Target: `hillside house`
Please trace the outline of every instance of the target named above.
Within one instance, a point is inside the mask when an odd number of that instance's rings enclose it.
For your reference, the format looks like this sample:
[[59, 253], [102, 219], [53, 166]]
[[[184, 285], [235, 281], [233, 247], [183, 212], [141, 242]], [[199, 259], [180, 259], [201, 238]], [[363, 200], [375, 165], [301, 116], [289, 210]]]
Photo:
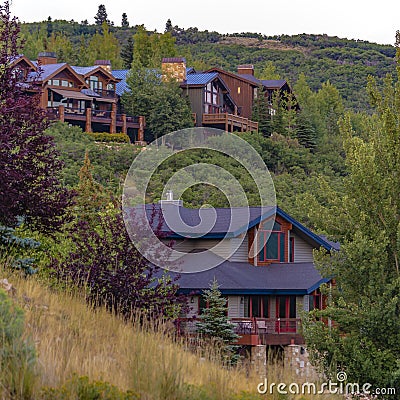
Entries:
[[26, 90], [32, 93], [40, 92], [40, 105], [47, 113], [49, 119], [61, 121], [80, 126], [85, 132], [103, 132], [131, 134], [132, 137], [141, 137], [144, 127], [143, 117], [129, 116], [122, 112], [118, 95], [116, 89], [120, 80], [111, 73], [111, 66], [108, 60], [98, 60], [94, 66], [84, 67], [71, 66], [66, 63], [58, 63], [55, 53], [43, 52], [38, 55], [38, 61], [31, 61], [21, 54], [12, 61], [12, 66], [19, 75], [21, 82], [30, 83], [32, 87]]
[[249, 116], [244, 116], [240, 115], [238, 105], [232, 95], [229, 87], [222, 77], [220, 73], [216, 71], [206, 72], [197, 72], [192, 68], [187, 68], [185, 59], [181, 57], [163, 58], [162, 63], [162, 69], [164, 76], [168, 76], [174, 78], [179, 82], [184, 94], [188, 97], [191, 105], [195, 126], [211, 127], [221, 129], [230, 132], [238, 131], [242, 132], [249, 131], [258, 131], [258, 123], [251, 120]]
[[226, 83], [230, 91], [232, 97], [238, 106], [240, 115], [246, 118], [251, 118], [252, 114], [252, 106], [261, 89], [263, 90], [267, 99], [267, 100], [271, 116], [277, 111], [273, 109], [273, 99], [274, 95], [279, 95], [280, 98], [287, 99], [291, 95], [293, 99], [293, 106], [297, 111], [299, 108], [292, 91], [286, 80], [265, 80], [259, 79], [254, 76], [254, 67], [251, 63], [237, 66], [237, 73], [228, 72], [218, 68], [211, 68], [206, 72], [217, 72]]
[[[174, 277], [179, 276], [180, 292], [188, 296], [190, 311], [179, 319], [178, 327], [182, 332], [195, 333], [197, 320], [201, 319], [202, 311], [206, 306], [201, 295], [215, 278], [220, 286], [220, 290], [227, 300], [227, 315], [241, 336], [239, 343], [245, 345], [276, 345], [303, 344], [304, 340], [300, 333], [300, 316], [302, 312], [325, 306], [325, 301], [320, 291], [320, 286], [331, 281], [322, 277], [313, 264], [313, 250], [322, 248], [328, 252], [338, 249], [336, 245], [317, 235], [279, 208], [244, 207], [234, 209], [216, 208], [216, 220], [211, 230], [203, 234], [195, 227], [202, 221], [213, 220], [214, 210], [203, 208], [199, 218], [199, 210], [185, 208], [176, 199], [169, 204], [167, 200], [162, 202], [163, 212], [178, 212], [183, 226], [175, 225], [174, 231], [165, 223], [162, 229], [167, 236], [166, 240], [173, 240], [173, 249], [182, 252], [182, 256], [176, 261], [178, 270], [182, 270], [184, 273], [169, 272]], [[203, 264], [209, 261], [216, 267], [191, 273], [185, 272], [196, 269], [194, 256], [200, 257]]]

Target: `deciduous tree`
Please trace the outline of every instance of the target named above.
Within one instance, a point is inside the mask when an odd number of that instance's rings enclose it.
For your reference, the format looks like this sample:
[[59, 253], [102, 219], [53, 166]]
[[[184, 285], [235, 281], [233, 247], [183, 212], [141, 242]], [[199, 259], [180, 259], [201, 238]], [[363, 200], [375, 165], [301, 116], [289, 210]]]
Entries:
[[59, 177], [62, 167], [62, 163], [59, 159], [52, 138], [43, 133], [48, 125], [44, 111], [40, 108], [38, 91], [32, 86], [30, 95], [27, 91], [28, 87], [17, 80], [19, 74], [15, 74], [12, 63], [21, 52], [19, 40], [19, 27], [17, 19], [11, 17], [8, 2], [0, 6], [0, 15], [2, 23], [0, 27], [0, 167], [1, 174], [0, 185], [0, 224], [12, 227], [16, 226], [20, 217], [24, 218], [25, 222], [34, 228], [45, 231], [57, 230], [63, 224], [67, 207], [71, 204], [72, 194], [63, 188]]

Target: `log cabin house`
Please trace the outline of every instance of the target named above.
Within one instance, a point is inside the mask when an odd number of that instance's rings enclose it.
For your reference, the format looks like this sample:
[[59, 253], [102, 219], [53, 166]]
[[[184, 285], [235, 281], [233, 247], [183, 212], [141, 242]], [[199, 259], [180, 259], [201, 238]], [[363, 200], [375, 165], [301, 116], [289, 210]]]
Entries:
[[179, 200], [163, 201], [162, 212], [169, 212], [168, 207], [177, 207], [183, 225], [172, 232], [168, 226], [163, 226], [164, 240], [173, 240], [172, 247], [183, 254], [176, 261], [177, 269], [187, 272], [186, 265], [193, 269], [193, 253], [210, 261], [215, 267], [197, 272], [188, 273], [168, 272], [179, 285], [179, 292], [188, 296], [190, 311], [177, 320], [177, 327], [180, 332], [189, 335], [195, 333], [197, 321], [201, 319], [202, 311], [206, 307], [202, 295], [215, 278], [218, 282], [221, 293], [227, 300], [227, 315], [240, 337], [238, 344], [252, 346], [261, 344], [270, 346], [303, 345], [304, 341], [300, 329], [302, 312], [325, 307], [326, 299], [321, 295], [320, 285], [331, 283], [330, 279], [324, 278], [314, 266], [313, 257], [313, 250], [322, 248], [329, 252], [339, 249], [337, 244], [327, 241], [324, 237], [318, 236], [278, 207], [244, 207], [235, 209], [235, 217], [231, 222], [232, 210], [228, 208], [215, 208], [216, 219], [212, 229], [202, 235], [197, 230], [194, 236], [187, 227], [196, 227], [202, 221], [206, 221], [209, 213], [210, 221], [214, 221], [214, 209], [203, 208], [200, 221], [199, 210], [185, 208]]
[[49, 52], [41, 52], [37, 61], [31, 61], [21, 54], [12, 61], [13, 68], [20, 76], [20, 80], [31, 84], [30, 92], [40, 91], [40, 105], [47, 113], [49, 120], [58, 120], [79, 126], [86, 132], [104, 132], [129, 134], [133, 141], [143, 141], [143, 135], [145, 122], [143, 117], [125, 115], [120, 104], [120, 97], [117, 92], [117, 87], [121, 80], [112, 74], [111, 66], [109, 60], [97, 60], [94, 66], [85, 67], [71, 66], [66, 63], [58, 63], [55, 53]]

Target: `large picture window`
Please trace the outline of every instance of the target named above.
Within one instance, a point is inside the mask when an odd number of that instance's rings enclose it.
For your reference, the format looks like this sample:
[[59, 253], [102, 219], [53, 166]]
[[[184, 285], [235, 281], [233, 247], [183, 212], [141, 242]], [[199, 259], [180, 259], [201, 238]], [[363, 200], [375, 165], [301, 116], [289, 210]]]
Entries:
[[269, 296], [259, 296], [255, 295], [253, 296], [247, 296], [244, 300], [245, 308], [244, 312], [244, 316], [250, 318], [269, 318]]
[[[285, 262], [285, 244], [286, 236], [284, 232], [282, 232], [282, 228], [281, 224], [275, 221], [272, 231], [262, 230], [258, 230], [258, 245], [261, 250], [258, 255], [258, 261], [261, 262], [272, 261]], [[267, 241], [267, 239], [269, 233], [269, 237]]]

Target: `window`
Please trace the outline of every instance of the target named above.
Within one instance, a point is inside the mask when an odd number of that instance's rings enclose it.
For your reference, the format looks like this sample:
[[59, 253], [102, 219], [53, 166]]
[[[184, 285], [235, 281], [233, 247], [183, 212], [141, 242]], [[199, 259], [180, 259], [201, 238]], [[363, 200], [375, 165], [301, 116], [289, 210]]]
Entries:
[[217, 83], [213, 82], [215, 83], [210, 83], [206, 85], [204, 92], [204, 101], [205, 105], [204, 107], [205, 113], [218, 113], [220, 109], [219, 100], [219, 91]]
[[247, 296], [244, 300], [245, 308], [244, 312], [244, 316], [249, 318], [253, 317], [258, 318], [269, 318], [269, 296], [259, 296], [253, 295], [255, 296]]
[[295, 241], [294, 237], [290, 237], [290, 257], [289, 262], [293, 263], [294, 262], [295, 252]]
[[314, 294], [308, 296], [309, 298], [309, 311], [311, 311], [315, 309], [322, 309], [321, 293], [319, 288], [314, 292]]
[[[271, 261], [285, 262], [285, 240], [286, 236], [284, 232], [282, 232], [282, 228], [281, 224], [275, 221], [272, 231], [262, 230], [258, 230], [258, 245], [261, 250], [258, 255], [258, 261], [262, 262]], [[269, 233], [269, 237], [267, 241], [267, 239]]]

